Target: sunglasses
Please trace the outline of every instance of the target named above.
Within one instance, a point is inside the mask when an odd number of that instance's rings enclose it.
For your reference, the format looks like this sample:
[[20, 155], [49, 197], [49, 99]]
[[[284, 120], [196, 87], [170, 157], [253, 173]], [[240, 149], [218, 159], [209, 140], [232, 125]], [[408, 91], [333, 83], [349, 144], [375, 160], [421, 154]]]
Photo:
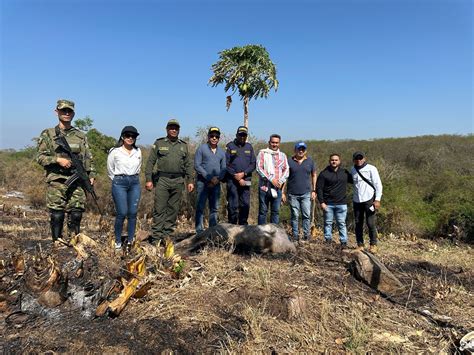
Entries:
[[125, 138], [129, 138], [136, 139], [137, 136], [136, 135], [128, 134], [124, 134], [123, 137]]
[[242, 137], [246, 137], [249, 135], [245, 133], [239, 133], [238, 136]]
[[72, 114], [74, 111], [72, 109], [68, 108], [66, 108], [58, 110], [65, 114]]
[[209, 138], [215, 138], [219, 139], [221, 137], [218, 135], [209, 135]]

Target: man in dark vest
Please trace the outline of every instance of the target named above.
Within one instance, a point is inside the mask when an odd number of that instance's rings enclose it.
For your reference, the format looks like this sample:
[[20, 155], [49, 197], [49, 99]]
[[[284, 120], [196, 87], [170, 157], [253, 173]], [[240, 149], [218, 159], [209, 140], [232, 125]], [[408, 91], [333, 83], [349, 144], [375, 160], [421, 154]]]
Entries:
[[226, 145], [227, 177], [227, 198], [228, 222], [234, 224], [247, 225], [250, 207], [250, 190], [252, 174], [256, 167], [256, 159], [252, 145], [246, 141], [248, 136], [248, 129], [244, 125], [237, 128], [236, 138]]

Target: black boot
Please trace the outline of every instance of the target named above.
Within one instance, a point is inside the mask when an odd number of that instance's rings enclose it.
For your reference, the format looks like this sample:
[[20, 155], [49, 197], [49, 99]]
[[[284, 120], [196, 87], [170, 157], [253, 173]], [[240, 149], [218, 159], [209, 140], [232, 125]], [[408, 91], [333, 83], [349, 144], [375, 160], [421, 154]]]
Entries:
[[58, 210], [52, 210], [51, 208], [50, 213], [50, 220], [51, 232], [53, 241], [56, 241], [57, 239], [62, 237], [63, 226], [65, 215], [64, 211]]
[[68, 214], [68, 233], [70, 238], [72, 235], [76, 235], [80, 233], [80, 225], [82, 218], [82, 211], [80, 210], [71, 210]]

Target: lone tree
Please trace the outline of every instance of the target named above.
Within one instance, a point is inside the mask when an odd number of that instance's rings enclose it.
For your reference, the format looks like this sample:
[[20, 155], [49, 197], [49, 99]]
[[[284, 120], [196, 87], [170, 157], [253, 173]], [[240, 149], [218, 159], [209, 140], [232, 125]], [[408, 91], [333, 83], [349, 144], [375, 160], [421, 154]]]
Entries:
[[241, 47], [236, 47], [219, 52], [220, 59], [216, 63], [212, 65], [213, 75], [208, 81], [213, 87], [223, 83], [226, 84], [224, 88], [227, 93], [230, 89], [233, 93], [226, 98], [226, 106], [228, 111], [233, 100], [231, 96], [238, 92], [243, 101], [244, 111], [244, 126], [248, 127], [248, 106], [250, 99], [256, 99], [259, 97], [267, 98], [269, 93], [272, 88], [276, 91], [278, 87], [278, 81], [276, 78], [276, 68], [274, 64], [271, 60], [267, 51], [262, 45], [248, 45]]

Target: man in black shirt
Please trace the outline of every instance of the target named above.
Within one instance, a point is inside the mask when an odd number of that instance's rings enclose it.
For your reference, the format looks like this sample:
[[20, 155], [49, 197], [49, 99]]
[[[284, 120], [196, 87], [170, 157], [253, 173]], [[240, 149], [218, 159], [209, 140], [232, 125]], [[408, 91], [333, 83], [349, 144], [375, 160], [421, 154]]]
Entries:
[[324, 236], [326, 241], [329, 242], [332, 240], [332, 227], [334, 217], [338, 227], [340, 243], [343, 247], [347, 247], [347, 230], [346, 226], [347, 204], [346, 194], [347, 192], [347, 182], [352, 183], [352, 175], [345, 169], [340, 167], [341, 161], [339, 154], [331, 154], [329, 160], [329, 164], [320, 174], [317, 179], [317, 198], [324, 212]]

